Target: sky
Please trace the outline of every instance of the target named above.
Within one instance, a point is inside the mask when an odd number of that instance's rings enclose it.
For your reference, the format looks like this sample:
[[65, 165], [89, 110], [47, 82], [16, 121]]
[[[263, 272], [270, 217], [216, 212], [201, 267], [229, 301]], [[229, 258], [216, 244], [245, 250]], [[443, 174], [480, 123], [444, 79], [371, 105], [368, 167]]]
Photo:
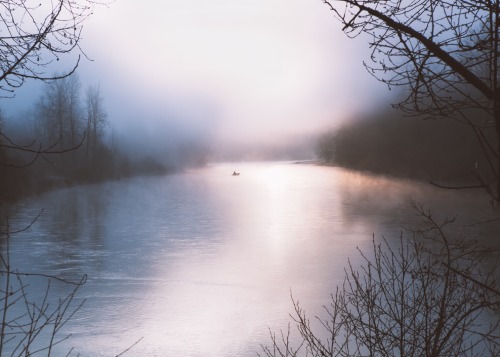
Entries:
[[[224, 142], [272, 141], [284, 137], [317, 132], [372, 109], [387, 95], [387, 89], [367, 73], [363, 66], [363, 60], [369, 60], [368, 44], [361, 39], [349, 39], [341, 31], [341, 26], [321, 0], [140, 0], [117, 0], [107, 6], [98, 7], [85, 26], [81, 45], [85, 52], [94, 61], [82, 61], [78, 72], [84, 85], [100, 84], [110, 121], [119, 131], [161, 133], [167, 133], [175, 126], [178, 130], [212, 138]], [[11, 109], [25, 106], [40, 85], [27, 84], [7, 106]]]

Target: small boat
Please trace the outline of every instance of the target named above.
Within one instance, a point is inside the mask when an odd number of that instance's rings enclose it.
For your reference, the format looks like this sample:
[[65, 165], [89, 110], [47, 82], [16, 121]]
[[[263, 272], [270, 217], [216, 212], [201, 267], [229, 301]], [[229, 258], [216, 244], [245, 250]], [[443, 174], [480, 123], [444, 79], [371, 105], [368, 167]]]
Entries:
[[240, 175], [240, 173], [235, 171], [233, 171], [232, 176], [236, 176]]

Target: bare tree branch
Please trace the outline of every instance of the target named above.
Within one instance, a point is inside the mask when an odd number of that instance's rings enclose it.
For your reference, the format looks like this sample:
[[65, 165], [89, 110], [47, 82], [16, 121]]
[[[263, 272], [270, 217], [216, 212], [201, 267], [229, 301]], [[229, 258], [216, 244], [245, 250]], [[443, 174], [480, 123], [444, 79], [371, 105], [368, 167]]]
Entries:
[[[488, 0], [481, 1], [413, 0], [321, 0], [326, 4], [343, 26], [343, 31], [350, 37], [356, 37], [362, 33], [370, 38], [371, 55], [370, 62], [365, 62], [365, 66], [372, 75], [389, 86], [404, 87], [408, 95], [395, 106], [407, 112], [427, 116], [432, 118], [443, 117], [454, 119], [469, 125], [480, 142], [486, 160], [490, 165], [495, 185], [493, 190], [490, 184], [465, 185], [470, 188], [485, 187], [496, 200], [500, 201], [500, 79], [499, 69], [500, 37], [499, 33], [500, 17], [500, 8], [498, 1]], [[495, 139], [491, 142], [485, 130], [489, 131]]]

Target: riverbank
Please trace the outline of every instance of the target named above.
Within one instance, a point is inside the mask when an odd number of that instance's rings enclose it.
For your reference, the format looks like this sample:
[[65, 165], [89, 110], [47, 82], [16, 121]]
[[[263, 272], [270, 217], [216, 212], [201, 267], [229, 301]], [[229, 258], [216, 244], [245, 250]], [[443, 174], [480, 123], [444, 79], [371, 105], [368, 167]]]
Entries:
[[40, 168], [37, 164], [32, 167], [20, 168], [8, 167], [2, 169], [2, 176], [0, 180], [0, 204], [10, 204], [24, 198], [59, 189], [82, 185], [101, 183], [109, 181], [115, 181], [137, 176], [149, 176], [169, 174], [176, 171], [176, 168], [170, 167], [151, 161], [145, 161], [132, 163], [127, 161], [123, 161], [120, 163], [114, 163], [110, 162], [104, 167], [83, 166], [68, 172], [59, 172]]
[[[484, 147], [470, 127], [450, 119], [436, 120], [426, 120], [414, 117], [405, 117], [396, 111], [381, 113], [374, 117], [351, 122], [332, 133], [324, 140], [328, 145], [322, 149], [327, 162], [343, 167], [364, 172], [387, 175], [453, 186], [476, 182], [479, 175], [485, 183], [490, 181], [493, 174]], [[485, 131], [483, 137], [493, 148], [496, 144], [494, 138]]]

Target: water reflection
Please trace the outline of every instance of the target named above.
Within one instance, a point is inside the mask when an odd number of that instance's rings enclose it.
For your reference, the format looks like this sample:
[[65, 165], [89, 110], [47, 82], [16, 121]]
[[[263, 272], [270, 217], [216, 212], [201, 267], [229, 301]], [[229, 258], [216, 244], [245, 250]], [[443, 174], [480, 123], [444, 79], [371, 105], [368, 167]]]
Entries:
[[83, 291], [88, 301], [75, 323], [68, 327], [73, 336], [68, 343], [84, 356], [108, 356], [124, 350], [140, 337], [145, 337], [128, 355], [133, 356], [176, 355], [203, 356], [247, 356], [259, 350], [260, 343], [267, 341], [268, 327], [276, 330], [286, 326], [291, 308], [290, 289], [311, 314], [320, 313], [334, 287], [341, 283], [347, 258], [357, 256], [356, 247], [369, 248], [373, 233], [398, 238], [401, 225], [415, 222], [414, 214], [408, 204], [410, 198], [425, 202], [434, 209], [461, 214], [463, 205], [478, 212], [486, 212], [483, 201], [475, 196], [436, 191], [422, 184], [365, 175], [336, 168], [282, 163], [238, 163], [239, 176], [232, 176], [235, 165], [221, 164], [170, 176], [143, 178], [61, 190], [22, 202], [12, 214], [12, 221], [23, 222], [43, 207], [46, 211], [33, 228], [15, 239], [12, 247], [14, 263], [22, 268], [74, 278], [85, 272], [90, 278]]

